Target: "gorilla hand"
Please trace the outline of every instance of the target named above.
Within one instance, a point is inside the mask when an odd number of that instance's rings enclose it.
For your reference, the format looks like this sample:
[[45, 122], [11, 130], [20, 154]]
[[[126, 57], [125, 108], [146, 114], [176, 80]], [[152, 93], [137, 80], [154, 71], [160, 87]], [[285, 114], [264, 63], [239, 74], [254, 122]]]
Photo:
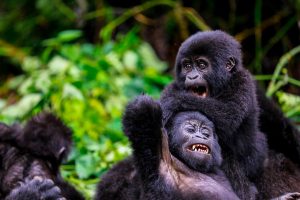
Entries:
[[61, 196], [61, 191], [59, 187], [55, 186], [53, 181], [49, 179], [42, 179], [38, 177], [36, 177], [31, 180], [26, 182], [18, 187], [12, 190], [10, 194], [4, 199], [7, 200], [64, 200], [66, 199]]

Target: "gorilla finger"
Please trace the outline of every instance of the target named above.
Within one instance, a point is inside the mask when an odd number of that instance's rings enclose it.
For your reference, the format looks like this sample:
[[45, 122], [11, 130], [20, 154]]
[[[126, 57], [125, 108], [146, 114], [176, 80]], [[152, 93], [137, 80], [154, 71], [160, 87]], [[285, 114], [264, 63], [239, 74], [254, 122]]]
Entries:
[[272, 199], [273, 200], [300, 200], [300, 193], [296, 192], [294, 193], [288, 193], [276, 198]]
[[41, 194], [42, 198], [42, 199], [49, 200], [55, 200], [60, 199], [62, 198], [61, 193], [61, 189], [58, 187], [56, 186], [50, 189], [45, 191]]
[[36, 180], [42, 182], [43, 180], [44, 179], [40, 176], [35, 176], [34, 175], [33, 180]]
[[290, 194], [290, 198], [288, 199], [293, 200], [300, 200], [300, 193], [296, 193], [298, 192]]
[[52, 187], [56, 187], [55, 186], [54, 182], [50, 179], [44, 179], [40, 185], [40, 189], [41, 191], [45, 191], [51, 189]]

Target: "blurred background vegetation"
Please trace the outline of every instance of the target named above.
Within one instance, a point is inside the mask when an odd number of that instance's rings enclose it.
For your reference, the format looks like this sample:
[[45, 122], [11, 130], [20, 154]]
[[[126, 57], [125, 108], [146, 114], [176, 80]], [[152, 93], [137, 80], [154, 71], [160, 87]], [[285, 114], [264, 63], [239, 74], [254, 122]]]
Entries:
[[62, 167], [63, 176], [74, 185], [89, 199], [93, 194], [94, 188], [102, 174], [110, 168], [112, 164], [131, 154], [129, 145], [121, 130], [121, 117], [126, 103], [135, 96], [144, 92], [158, 99], [162, 88], [172, 80], [174, 60], [180, 43], [191, 34], [199, 30], [222, 29], [233, 35], [242, 43], [244, 55], [244, 64], [266, 90], [266, 95], [275, 100], [289, 118], [299, 125], [300, 121], [300, 30], [300, 0], [246, 1], [229, 0], [225, 1], [217, 0], [148, 0], [99, 0], [95, 1], [83, 0], [1, 0], [0, 5], [0, 121], [10, 124], [16, 122], [23, 122], [31, 116], [43, 110], [50, 110], [62, 118], [66, 124], [72, 128], [74, 133], [74, 148], [69, 159]]

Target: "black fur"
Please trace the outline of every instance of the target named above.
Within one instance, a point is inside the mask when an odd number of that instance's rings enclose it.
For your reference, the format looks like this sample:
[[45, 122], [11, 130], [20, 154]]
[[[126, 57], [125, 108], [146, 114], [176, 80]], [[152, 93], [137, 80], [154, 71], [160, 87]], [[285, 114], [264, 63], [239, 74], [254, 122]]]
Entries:
[[[59, 171], [59, 167], [63, 159], [65, 159], [69, 152], [71, 147], [71, 130], [67, 127], [56, 117], [49, 113], [42, 113], [29, 120], [23, 128], [17, 124], [12, 126], [0, 125], [0, 195], [3, 197], [7, 196], [14, 188], [14, 198], [17, 200], [23, 198], [23, 195], [32, 195], [30, 194], [24, 194], [21, 191], [34, 191], [38, 192], [36, 188], [30, 188], [35, 186], [38, 182], [34, 182], [30, 184], [22, 184], [21, 188], [19, 183], [26, 183], [36, 177], [53, 180], [56, 186], [60, 187], [62, 195], [68, 199], [83, 199], [83, 197], [70, 185], [63, 180]], [[19, 190], [20, 192], [15, 192]]]
[[113, 167], [104, 175], [101, 178], [101, 180], [97, 187], [96, 194], [94, 199], [97, 200], [135, 200], [139, 199], [141, 194], [140, 177], [138, 176], [136, 167], [132, 156], [118, 163]]
[[199, 139], [198, 135], [186, 135], [181, 126], [189, 120], [194, 119], [199, 121], [209, 127], [212, 132], [214, 130], [213, 125], [206, 117], [198, 113], [188, 112], [178, 114], [174, 119], [174, 121], [167, 131], [170, 132], [169, 142], [173, 148], [170, 154], [166, 133], [162, 133], [162, 115], [160, 105], [149, 97], [145, 96], [141, 96], [128, 105], [123, 118], [123, 123], [124, 131], [131, 142], [133, 150], [133, 157], [119, 163], [106, 174], [98, 186], [97, 193], [95, 199], [123, 199], [127, 200], [142, 199], [152, 200], [157, 199], [230, 199], [238, 199], [232, 190], [230, 184], [219, 167], [221, 163], [221, 159], [220, 148], [217, 143], [215, 133], [211, 134], [207, 144], [210, 146], [211, 152], [208, 157], [199, 157], [190, 152], [185, 150], [188, 144], [203, 142], [206, 139]]
[[269, 158], [265, 162], [265, 166], [262, 175], [257, 178], [256, 183], [258, 189], [260, 193], [258, 200], [261, 200], [273, 198], [277, 196], [285, 194], [285, 193], [294, 192], [294, 198], [283, 198], [286, 199], [300, 199], [300, 170], [298, 166], [290, 160], [286, 158], [283, 154], [276, 153], [272, 150], [269, 154]]
[[300, 167], [300, 133], [290, 120], [286, 118], [280, 109], [273, 101], [265, 97], [264, 91], [257, 86], [257, 97], [259, 105], [260, 110], [259, 121], [260, 130], [266, 135], [268, 142], [269, 148], [276, 152], [283, 153], [286, 157], [294, 162]]
[[53, 200], [64, 199], [61, 195], [61, 191], [59, 187], [55, 186], [54, 182], [49, 179], [41, 179], [35, 178], [33, 179], [28, 181], [18, 187], [13, 189], [9, 195], [4, 199], [7, 200], [16, 200], [20, 199], [25, 200], [37, 200], [44, 199]]
[[[233, 38], [227, 34], [221, 31], [210, 31], [206, 32], [200, 32], [193, 35], [182, 44], [177, 55], [176, 62], [176, 81], [164, 89], [161, 99], [163, 111], [163, 119], [166, 126], [176, 113], [184, 111], [199, 111], [209, 118], [215, 125], [222, 151], [224, 160], [222, 168], [229, 179], [235, 191], [241, 199], [255, 199], [255, 188], [252, 182], [261, 172], [267, 152], [267, 146], [265, 136], [258, 130], [258, 107], [255, 86], [250, 73], [243, 68], [241, 55], [240, 44]], [[186, 57], [194, 57], [197, 56], [203, 56], [210, 62], [208, 70], [201, 76], [206, 80], [209, 92], [207, 97], [200, 97], [185, 87], [185, 78], [182, 74], [181, 60]], [[233, 68], [227, 69], [228, 61], [233, 57], [235, 61]]]

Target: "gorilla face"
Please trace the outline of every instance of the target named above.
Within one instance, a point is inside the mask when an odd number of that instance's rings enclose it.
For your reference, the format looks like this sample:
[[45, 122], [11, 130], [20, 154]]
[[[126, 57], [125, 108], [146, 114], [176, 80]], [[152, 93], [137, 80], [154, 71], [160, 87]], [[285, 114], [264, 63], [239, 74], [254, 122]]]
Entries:
[[207, 32], [199, 32], [193, 35], [184, 42], [182, 44], [178, 52], [176, 59], [176, 68], [177, 80], [180, 86], [186, 90], [190, 91], [202, 98], [209, 96], [213, 96], [219, 93], [226, 84], [230, 78], [232, 73], [240, 68], [241, 62], [241, 57], [240, 44], [232, 37], [221, 31], [209, 31]]
[[172, 124], [172, 131], [169, 135], [169, 139], [170, 149], [172, 154], [191, 168], [202, 172], [206, 172], [210, 170], [215, 166], [220, 166], [222, 161], [221, 154], [221, 150], [219, 144], [218, 144], [216, 135], [214, 131], [214, 127], [212, 122], [208, 120], [205, 116], [197, 112], [183, 112], [176, 115]]
[[212, 70], [211, 67], [209, 60], [206, 57], [202, 56], [198, 56], [190, 58], [186, 57], [181, 60], [181, 68], [182, 66], [181, 72], [182, 74], [185, 78], [185, 88], [202, 97], [206, 97], [207, 96], [209, 91], [208, 88], [208, 84], [204, 77], [207, 74]]

